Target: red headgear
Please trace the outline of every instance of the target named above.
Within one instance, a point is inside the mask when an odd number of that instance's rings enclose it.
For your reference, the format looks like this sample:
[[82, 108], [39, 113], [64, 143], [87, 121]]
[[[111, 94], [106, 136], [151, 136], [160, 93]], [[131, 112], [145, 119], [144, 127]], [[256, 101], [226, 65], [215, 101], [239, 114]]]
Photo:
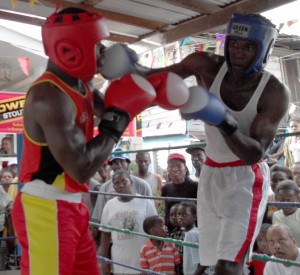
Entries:
[[51, 61], [67, 73], [72, 76], [89, 82], [97, 72], [97, 63], [95, 50], [95, 46], [100, 40], [109, 36], [108, 28], [104, 17], [98, 13], [87, 11], [73, 14], [68, 13], [60, 14], [56, 12], [49, 16], [42, 26], [42, 35], [45, 52]]

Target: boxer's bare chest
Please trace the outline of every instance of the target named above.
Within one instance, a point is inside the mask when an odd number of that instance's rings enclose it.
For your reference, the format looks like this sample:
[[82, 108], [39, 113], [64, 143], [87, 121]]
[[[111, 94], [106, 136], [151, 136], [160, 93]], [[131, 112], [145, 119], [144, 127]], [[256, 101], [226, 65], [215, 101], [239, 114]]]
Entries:
[[255, 92], [259, 84], [261, 78], [261, 74], [260, 75], [247, 78], [241, 78], [237, 79], [235, 78], [225, 76], [222, 82], [220, 90], [220, 94], [223, 101], [230, 109], [237, 111], [243, 110], [250, 100]]

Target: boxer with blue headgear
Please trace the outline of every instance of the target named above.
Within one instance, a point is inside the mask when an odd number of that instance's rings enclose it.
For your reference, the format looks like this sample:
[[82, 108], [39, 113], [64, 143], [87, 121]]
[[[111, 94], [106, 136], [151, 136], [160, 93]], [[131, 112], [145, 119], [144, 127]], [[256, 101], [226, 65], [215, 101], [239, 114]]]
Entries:
[[228, 24], [224, 51], [226, 57], [208, 52], [195, 52], [187, 56], [180, 62], [164, 68], [148, 70], [144, 68], [139, 69], [145, 76], [165, 70], [173, 72], [184, 78], [195, 76], [198, 86], [190, 87], [190, 95], [187, 103], [179, 109], [183, 120], [201, 120], [205, 122], [206, 154], [206, 159], [201, 171], [198, 186], [197, 214], [198, 212], [200, 264], [204, 266], [215, 265], [215, 275], [242, 275], [245, 261], [247, 261], [260, 227], [267, 202], [269, 181], [269, 172], [267, 164], [261, 161], [267, 148], [274, 138], [279, 124], [288, 109], [289, 101], [289, 90], [274, 75], [264, 70], [276, 38], [277, 31], [274, 25], [263, 16], [251, 14], [234, 14]]
[[251, 64], [245, 72], [246, 73], [261, 72], [267, 64], [268, 60], [273, 48], [278, 32], [275, 25], [268, 20], [261, 16], [256, 14], [249, 14], [241, 15], [243, 14], [234, 13], [227, 27], [226, 39], [225, 42], [224, 53], [228, 68], [231, 68], [230, 62], [229, 58], [228, 47], [229, 42], [231, 38], [252, 41], [256, 43], [258, 49], [255, 57]]

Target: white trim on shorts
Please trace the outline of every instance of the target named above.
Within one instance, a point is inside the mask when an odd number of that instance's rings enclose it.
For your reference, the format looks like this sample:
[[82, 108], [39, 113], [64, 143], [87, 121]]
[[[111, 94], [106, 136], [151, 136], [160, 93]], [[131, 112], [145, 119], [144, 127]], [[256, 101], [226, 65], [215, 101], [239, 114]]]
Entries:
[[82, 194], [80, 193], [71, 193], [61, 189], [55, 186], [50, 185], [41, 180], [36, 179], [36, 180], [31, 181], [24, 184], [24, 185], [20, 191], [27, 194], [39, 197], [44, 199], [61, 200], [66, 201], [72, 203], [80, 203], [82, 200]]

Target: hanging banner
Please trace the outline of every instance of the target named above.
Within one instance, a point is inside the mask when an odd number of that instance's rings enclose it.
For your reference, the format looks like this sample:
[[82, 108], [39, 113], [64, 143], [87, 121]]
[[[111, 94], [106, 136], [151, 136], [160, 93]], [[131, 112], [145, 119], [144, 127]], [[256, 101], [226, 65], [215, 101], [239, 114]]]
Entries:
[[[23, 109], [25, 102], [25, 94], [14, 93], [10, 92], [0, 92], [0, 133], [22, 133], [23, 129]], [[136, 125], [135, 120], [132, 120], [129, 124], [127, 128], [124, 132], [122, 136], [125, 137], [133, 137], [137, 136]], [[95, 127], [94, 135], [98, 133], [98, 127]], [[141, 129], [139, 129], [139, 135], [141, 135]]]
[[138, 116], [137, 114], [135, 121], [136, 119], [136, 136], [138, 137], [142, 137], [142, 116], [140, 113]]
[[136, 132], [135, 119], [131, 121], [126, 129], [123, 133], [122, 137], [134, 137], [136, 136]]
[[[140, 129], [138, 134], [137, 131], [135, 119], [131, 120], [128, 126], [125, 130], [122, 135], [122, 137], [135, 137], [141, 135], [141, 129]], [[95, 136], [99, 133], [98, 128], [98, 126], [97, 126], [95, 127], [94, 128], [94, 136]]]
[[23, 127], [23, 109], [25, 102], [25, 94], [16, 93], [10, 92], [0, 92], [0, 133], [22, 133]]

